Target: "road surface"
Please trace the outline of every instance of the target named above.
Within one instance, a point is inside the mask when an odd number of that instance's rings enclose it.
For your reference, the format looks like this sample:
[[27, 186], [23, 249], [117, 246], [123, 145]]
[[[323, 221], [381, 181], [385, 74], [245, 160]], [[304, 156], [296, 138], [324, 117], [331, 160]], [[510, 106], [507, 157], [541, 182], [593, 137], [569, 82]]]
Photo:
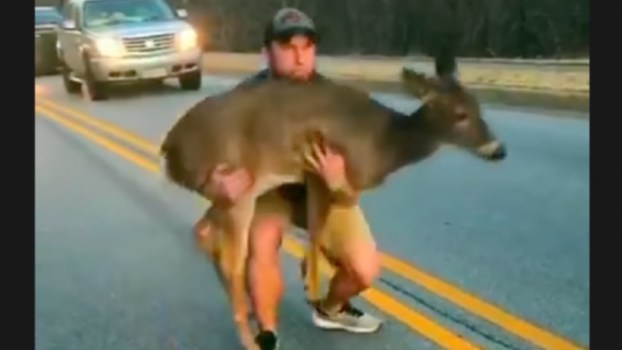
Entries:
[[[284, 349], [310, 349], [321, 346], [331, 349], [499, 349], [570, 349], [589, 348], [589, 120], [485, 106], [488, 120], [508, 146], [509, 156], [504, 163], [491, 165], [453, 149], [444, 150], [434, 158], [395, 174], [385, 186], [366, 195], [362, 203], [383, 254], [383, 274], [373, 290], [356, 303], [388, 320], [379, 334], [362, 336], [320, 331], [311, 326], [308, 307], [303, 303], [296, 256], [297, 234], [282, 253], [288, 287], [280, 314]], [[149, 170], [158, 164], [152, 151], [178, 116], [203, 96], [230, 88], [238, 80], [207, 76], [201, 92], [182, 92], [174, 85], [115, 94], [111, 100], [94, 103], [64, 93], [60, 77], [37, 78], [36, 141], [36, 349], [112, 349], [119, 350], [194, 349], [238, 349], [228, 303], [204, 257], [194, 249], [190, 228], [206, 204], [165, 182], [160, 175]], [[143, 139], [142, 149], [126, 135], [123, 152], [91, 134], [99, 129], [118, 127]], [[383, 102], [405, 111], [415, 108], [418, 102], [400, 96], [373, 94]]]

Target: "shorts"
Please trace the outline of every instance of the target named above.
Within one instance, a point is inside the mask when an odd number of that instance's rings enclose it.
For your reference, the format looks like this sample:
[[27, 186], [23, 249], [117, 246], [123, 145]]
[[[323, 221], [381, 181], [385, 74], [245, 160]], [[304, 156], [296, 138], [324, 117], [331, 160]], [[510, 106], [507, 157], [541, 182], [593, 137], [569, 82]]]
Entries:
[[[324, 252], [330, 260], [336, 259], [338, 261], [348, 253], [348, 245], [355, 240], [364, 240], [371, 244], [375, 244], [372, 233], [361, 208], [357, 205], [349, 207], [337, 206], [330, 208], [326, 223], [326, 227], [321, 238], [321, 244]], [[266, 215], [277, 215], [284, 219], [289, 225], [306, 230], [307, 226], [306, 214], [307, 204], [306, 186], [298, 184], [282, 186], [265, 194], [258, 198], [254, 221]]]

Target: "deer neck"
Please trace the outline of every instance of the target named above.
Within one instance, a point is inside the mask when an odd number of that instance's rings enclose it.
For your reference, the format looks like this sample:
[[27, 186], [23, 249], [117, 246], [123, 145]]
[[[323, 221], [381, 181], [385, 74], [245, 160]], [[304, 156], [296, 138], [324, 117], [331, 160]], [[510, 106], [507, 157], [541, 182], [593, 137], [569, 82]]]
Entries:
[[384, 176], [388, 175], [404, 167], [420, 161], [430, 156], [439, 148], [440, 144], [428, 121], [429, 108], [424, 105], [417, 110], [413, 115], [409, 116], [394, 111], [389, 128], [388, 137], [385, 142], [386, 154], [386, 163], [384, 169]]

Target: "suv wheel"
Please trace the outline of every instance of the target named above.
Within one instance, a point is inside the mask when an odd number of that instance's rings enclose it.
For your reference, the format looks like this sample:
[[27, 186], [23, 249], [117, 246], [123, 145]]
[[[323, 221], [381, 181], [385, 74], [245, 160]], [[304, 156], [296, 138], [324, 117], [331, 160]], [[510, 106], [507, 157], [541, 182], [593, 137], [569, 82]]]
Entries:
[[91, 68], [90, 61], [85, 55], [84, 60], [84, 65], [85, 69], [84, 80], [82, 86], [82, 93], [84, 97], [91, 101], [96, 101], [103, 100], [107, 99], [108, 95], [108, 85], [104, 82], [100, 82], [96, 80]]
[[69, 68], [63, 63], [61, 61], [61, 72], [63, 83], [65, 89], [67, 93], [73, 94], [78, 93], [80, 90], [80, 83], [77, 82], [70, 79], [71, 72]]
[[196, 71], [184, 74], [179, 77], [180, 86], [184, 90], [200, 90], [202, 83], [202, 75], [200, 70], [196, 70]]

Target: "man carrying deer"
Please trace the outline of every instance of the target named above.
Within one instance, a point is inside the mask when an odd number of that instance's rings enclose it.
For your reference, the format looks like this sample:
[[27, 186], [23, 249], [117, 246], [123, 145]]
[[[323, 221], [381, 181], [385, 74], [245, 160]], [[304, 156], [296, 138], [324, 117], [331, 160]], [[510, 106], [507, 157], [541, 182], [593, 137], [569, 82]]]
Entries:
[[[251, 297], [260, 330], [255, 340], [260, 349], [276, 349], [278, 345], [277, 327], [278, 321], [277, 309], [283, 294], [284, 283], [279, 258], [279, 251], [284, 233], [291, 224], [306, 228], [306, 189], [304, 185], [285, 185], [264, 195], [258, 200], [251, 236], [249, 263], [249, 281]], [[336, 272], [330, 283], [328, 293], [325, 298], [313, 306], [312, 320], [317, 327], [329, 329], [341, 329], [357, 333], [369, 333], [377, 331], [382, 323], [379, 319], [354, 307], [349, 300], [368, 288], [380, 272], [379, 255], [374, 240], [370, 235], [351, 232], [343, 243], [339, 261], [335, 261]], [[264, 51], [269, 66], [240, 85], [255, 84], [270, 79], [291, 79], [296, 81], [312, 83], [326, 78], [317, 73], [315, 68], [317, 35], [313, 22], [307, 15], [296, 9], [288, 8], [278, 11], [266, 28], [264, 35]], [[250, 175], [243, 169], [230, 169], [224, 164], [212, 174], [210, 181], [214, 195], [226, 201], [233, 202], [251, 186]], [[345, 165], [343, 157], [327, 147], [317, 147], [310, 162], [313, 170], [335, 191], [346, 185]], [[207, 214], [195, 224], [195, 233], [199, 242], [210, 235], [210, 220]]]

